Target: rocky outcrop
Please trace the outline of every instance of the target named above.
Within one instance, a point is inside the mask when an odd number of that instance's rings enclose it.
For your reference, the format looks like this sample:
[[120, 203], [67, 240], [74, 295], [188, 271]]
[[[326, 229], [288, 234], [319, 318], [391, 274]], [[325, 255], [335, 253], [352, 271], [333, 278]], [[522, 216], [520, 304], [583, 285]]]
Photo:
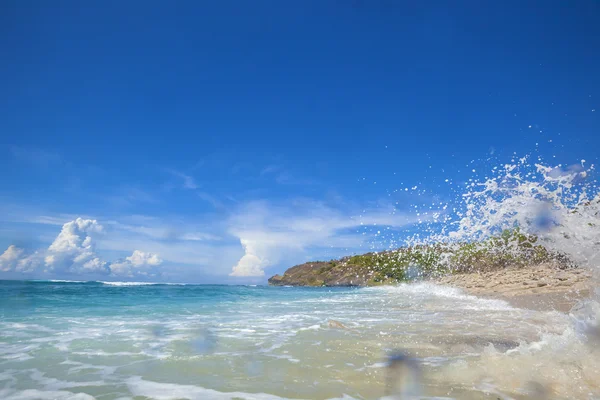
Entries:
[[348, 262], [348, 258], [343, 260], [324, 262], [320, 261], [304, 263], [290, 268], [283, 275], [275, 275], [268, 280], [269, 285], [280, 286], [366, 286], [374, 284], [373, 279], [374, 273], [364, 266], [354, 265]]
[[[309, 262], [289, 268], [283, 275], [276, 275], [269, 279], [269, 285], [286, 286], [367, 286], [399, 283], [473, 273], [484, 274], [511, 269], [516, 271], [542, 265], [551, 265], [557, 270], [570, 270], [576, 267], [565, 255], [549, 251], [537, 243], [537, 237], [533, 235], [525, 235], [516, 229], [480, 242], [444, 243], [407, 247], [381, 252], [374, 252], [342, 258], [338, 260]], [[541, 281], [534, 283], [540, 288], [545, 282]]]

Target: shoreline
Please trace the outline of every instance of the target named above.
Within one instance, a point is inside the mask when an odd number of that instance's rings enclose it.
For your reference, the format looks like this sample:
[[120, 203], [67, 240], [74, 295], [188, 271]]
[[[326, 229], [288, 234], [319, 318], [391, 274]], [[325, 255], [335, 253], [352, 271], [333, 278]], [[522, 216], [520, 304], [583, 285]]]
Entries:
[[592, 288], [590, 272], [581, 268], [560, 269], [549, 263], [535, 266], [515, 268], [509, 268], [487, 272], [464, 273], [433, 279], [432, 282], [442, 285], [456, 287], [462, 289], [467, 293], [480, 297], [505, 300], [514, 307], [530, 309], [540, 311], [549, 311], [554, 310], [567, 313], [581, 300], [589, 297]]

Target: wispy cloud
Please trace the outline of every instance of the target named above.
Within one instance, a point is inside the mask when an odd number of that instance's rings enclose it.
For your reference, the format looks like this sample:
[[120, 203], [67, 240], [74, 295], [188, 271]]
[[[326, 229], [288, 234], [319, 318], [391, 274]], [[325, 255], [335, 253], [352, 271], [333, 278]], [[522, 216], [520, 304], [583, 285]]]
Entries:
[[317, 201], [299, 199], [293, 202], [279, 205], [264, 201], [248, 203], [237, 211], [229, 220], [229, 233], [238, 238], [245, 251], [244, 255], [232, 269], [231, 276], [263, 276], [265, 268], [275, 265], [291, 255], [298, 256], [313, 248], [330, 248], [345, 249], [358, 247], [365, 239], [361, 234], [348, 232], [349, 229], [366, 225], [399, 228], [418, 221], [414, 216], [395, 212], [392, 208], [380, 208], [360, 213], [343, 211], [329, 206], [324, 203]]
[[271, 164], [262, 169], [260, 173], [261, 176], [275, 173], [281, 170], [282, 168], [281, 166], [273, 164]]
[[106, 235], [98, 239], [98, 248], [104, 251], [109, 251], [123, 253], [136, 249], [147, 252], [153, 252], [159, 255], [164, 261], [160, 271], [163, 274], [170, 273], [173, 266], [183, 266], [183, 274], [176, 279], [189, 280], [189, 277], [202, 273], [208, 273], [224, 278], [230, 270], [232, 265], [244, 254], [239, 242], [227, 241], [223, 242], [201, 241], [173, 241], [115, 232], [111, 235]]
[[54, 164], [60, 164], [64, 162], [63, 158], [57, 153], [43, 149], [37, 148], [32, 148], [15, 146], [11, 146], [10, 150], [14, 158], [17, 160], [37, 167], [44, 168], [48, 167]]
[[216, 209], [223, 209], [225, 208], [225, 204], [214, 196], [210, 194], [207, 192], [202, 191], [198, 191], [197, 194], [199, 198], [210, 204]]
[[66, 213], [56, 213], [48, 212], [47, 210], [20, 204], [8, 203], [0, 202], [0, 222], [6, 222], [23, 223], [47, 225], [57, 225], [61, 226], [65, 223], [78, 217], [78, 215]]
[[166, 169], [167, 172], [176, 177], [181, 179], [182, 183], [182, 187], [185, 189], [193, 190], [199, 188], [199, 185], [198, 185], [193, 177], [182, 172], [174, 169]]
[[182, 222], [177, 223], [176, 221], [166, 223], [160, 219], [154, 220], [136, 224], [134, 223], [123, 223], [112, 220], [106, 221], [105, 225], [109, 226], [116, 231], [122, 231], [142, 235], [149, 238], [167, 241], [217, 241], [223, 239], [215, 234], [200, 231], [192, 225], [189, 225]]
[[318, 183], [315, 180], [306, 178], [299, 178], [293, 174], [288, 170], [281, 165], [277, 164], [272, 164], [267, 166], [260, 171], [260, 176], [264, 178], [265, 177], [272, 177], [276, 184], [285, 185], [314, 185]]
[[129, 186], [131, 187], [124, 187], [121, 191], [121, 195], [125, 197], [132, 202], [158, 203], [157, 198], [153, 195], [139, 188]]
[[[209, 204], [216, 209], [225, 209], [225, 204], [218, 197], [204, 190], [200, 190], [201, 185], [197, 183], [194, 177], [178, 170], [172, 169], [166, 169], [167, 172], [173, 176], [179, 179], [179, 184], [182, 188], [187, 190], [194, 191], [198, 198]], [[205, 163], [207, 161], [202, 161], [201, 164]], [[169, 189], [173, 187], [171, 186]]]
[[154, 204], [159, 203], [159, 199], [154, 195], [137, 187], [131, 186], [122, 186], [117, 189], [115, 193], [106, 197], [106, 200], [116, 207], [130, 207], [140, 203]]
[[282, 171], [275, 176], [275, 182], [282, 185], [304, 185], [302, 186], [316, 185], [318, 182], [312, 179], [304, 178], [299, 178], [286, 171]]

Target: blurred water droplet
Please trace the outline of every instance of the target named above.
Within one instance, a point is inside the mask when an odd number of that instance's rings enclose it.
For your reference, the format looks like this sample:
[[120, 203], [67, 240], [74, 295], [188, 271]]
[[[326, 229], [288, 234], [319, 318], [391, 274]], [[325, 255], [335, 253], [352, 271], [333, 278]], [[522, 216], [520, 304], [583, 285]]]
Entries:
[[526, 394], [528, 399], [537, 400], [543, 400], [550, 399], [550, 391], [547, 387], [540, 383], [535, 381], [530, 381], [525, 384], [523, 391], [525, 395]]
[[246, 365], [246, 372], [249, 376], [253, 377], [257, 377], [263, 375], [264, 373], [264, 367], [263, 362], [256, 359], [251, 359]]
[[597, 301], [600, 296], [598, 292], [593, 299], [589, 299], [582, 302], [573, 307], [570, 312], [570, 316], [574, 323], [574, 325], [577, 331], [585, 336], [589, 344], [595, 347], [595, 346], [600, 345], [600, 302]]
[[217, 338], [214, 333], [207, 329], [201, 329], [195, 336], [195, 338], [190, 341], [190, 344], [195, 351], [202, 354], [210, 354], [214, 352], [216, 348], [217, 344]]
[[168, 336], [168, 328], [162, 325], [154, 325], [150, 327], [150, 330], [153, 336], [157, 338], [162, 338]]
[[420, 385], [421, 373], [417, 361], [408, 355], [402, 352], [395, 352], [388, 357], [386, 375], [386, 396], [390, 399], [406, 399], [413, 398], [420, 395]]
[[551, 211], [550, 205], [547, 204], [540, 207], [537, 213], [534, 218], [533, 223], [534, 227], [538, 230], [543, 231], [548, 231], [558, 225], [554, 216]]

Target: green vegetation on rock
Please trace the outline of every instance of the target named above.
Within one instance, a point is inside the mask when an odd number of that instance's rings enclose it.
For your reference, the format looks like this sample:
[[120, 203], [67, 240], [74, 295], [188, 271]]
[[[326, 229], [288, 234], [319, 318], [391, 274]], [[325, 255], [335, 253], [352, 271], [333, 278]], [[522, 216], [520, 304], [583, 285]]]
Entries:
[[548, 262], [557, 262], [564, 268], [573, 266], [565, 256], [548, 252], [545, 247], [539, 244], [537, 236], [524, 234], [518, 229], [505, 231], [500, 235], [482, 242], [466, 243], [443, 243], [405, 247], [390, 251], [368, 253], [325, 262], [321, 261], [305, 263], [288, 269], [283, 276], [277, 275], [268, 280], [271, 285], [315, 286], [366, 286], [388, 284], [441, 276], [449, 274], [477, 271], [488, 271], [511, 267], [522, 267], [528, 265], [537, 265]]

